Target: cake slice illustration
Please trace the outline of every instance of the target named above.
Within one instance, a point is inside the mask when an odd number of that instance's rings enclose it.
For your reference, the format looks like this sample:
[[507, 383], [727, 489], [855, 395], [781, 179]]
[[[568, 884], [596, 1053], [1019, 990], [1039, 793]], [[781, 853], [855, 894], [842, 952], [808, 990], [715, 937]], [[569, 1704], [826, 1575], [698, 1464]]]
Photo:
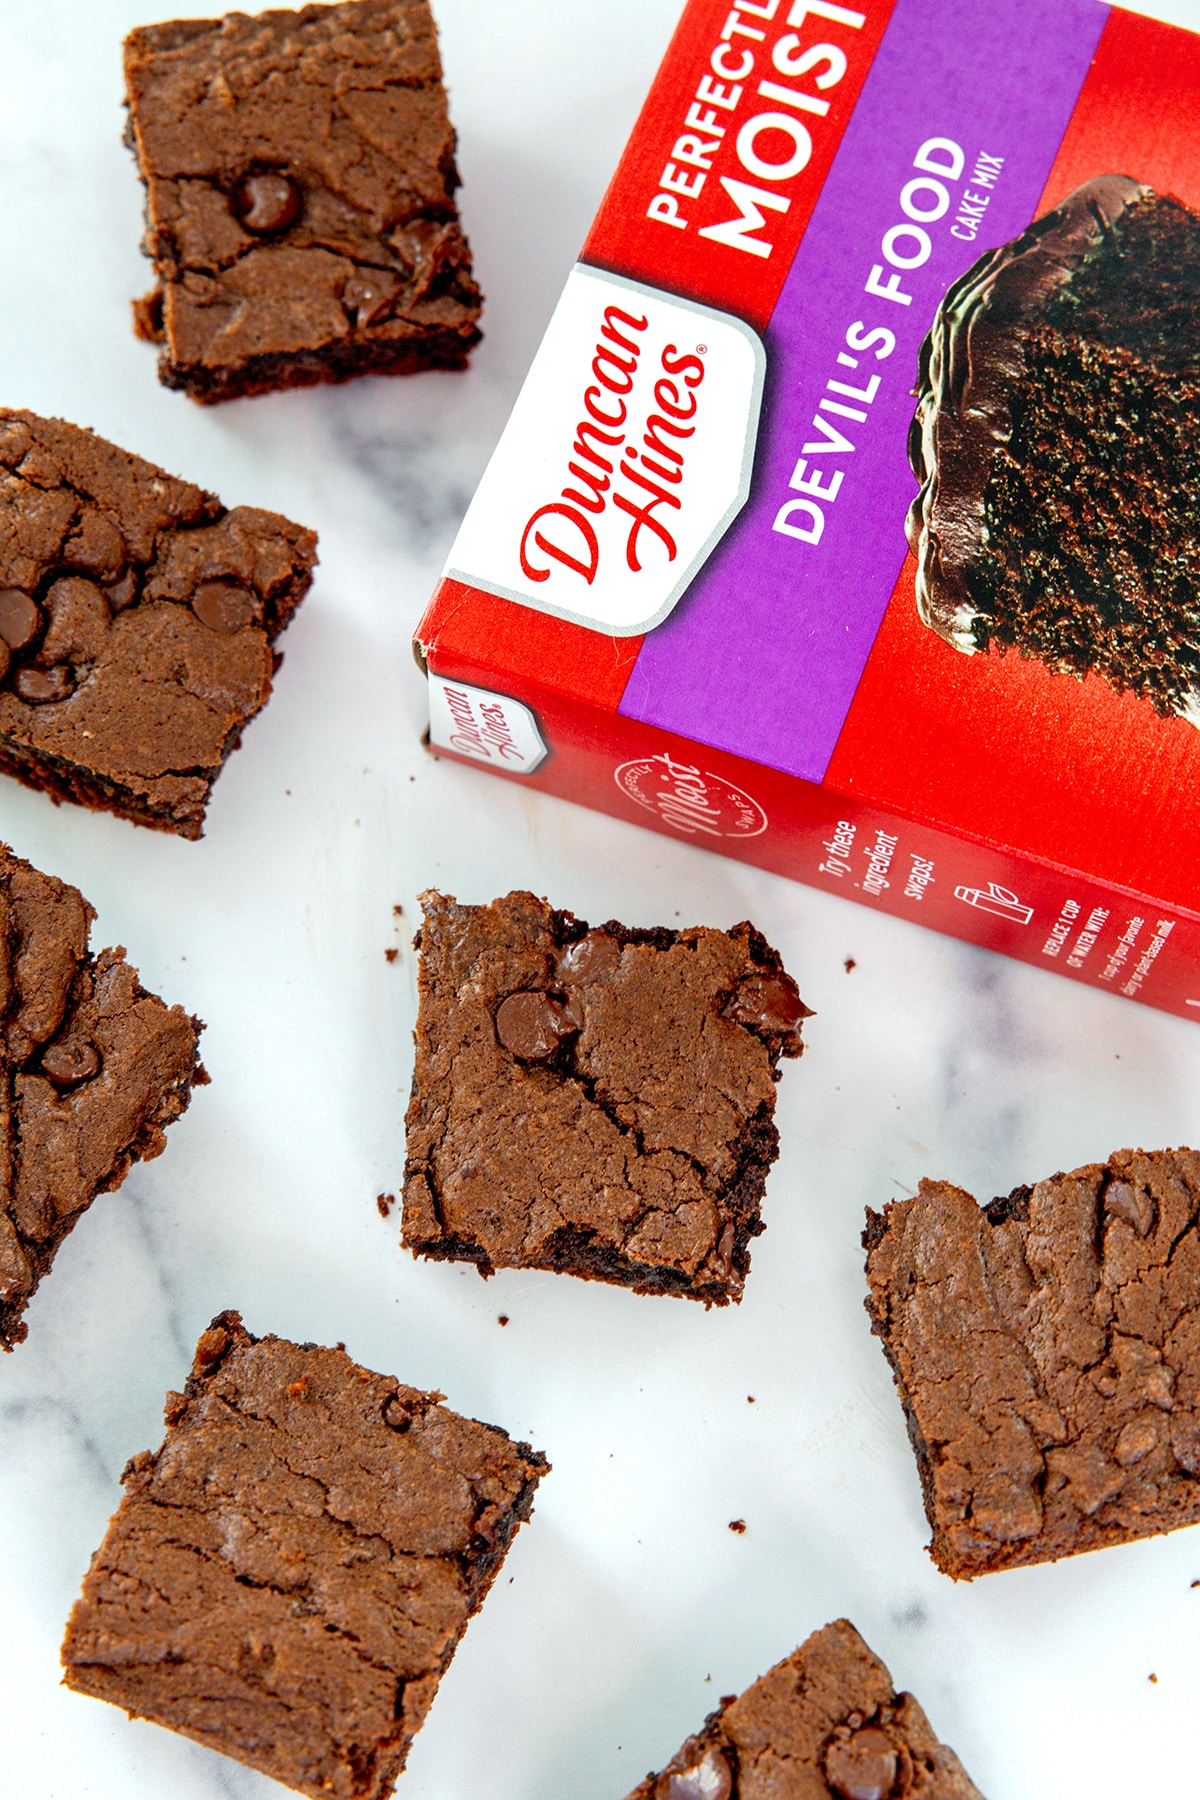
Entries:
[[1200, 214], [1132, 178], [1110, 173], [1089, 180], [1017, 238], [980, 259], [947, 291], [922, 348], [908, 456], [921, 487], [908, 516], [908, 538], [918, 560], [917, 603], [924, 622], [965, 653], [1008, 648], [1080, 679], [1092, 672], [1150, 702], [1158, 713], [1200, 723]]

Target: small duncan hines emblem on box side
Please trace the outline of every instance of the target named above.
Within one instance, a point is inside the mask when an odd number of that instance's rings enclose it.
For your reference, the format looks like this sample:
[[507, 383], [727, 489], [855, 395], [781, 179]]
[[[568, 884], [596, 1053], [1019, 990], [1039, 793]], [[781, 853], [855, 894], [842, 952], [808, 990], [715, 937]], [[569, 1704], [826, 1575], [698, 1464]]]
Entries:
[[748, 498], [766, 360], [760, 339], [743, 320], [581, 264], [573, 270], [511, 417], [449, 553], [446, 576], [614, 636], [641, 634], [664, 620]]
[[430, 746], [469, 757], [508, 772], [526, 775], [533, 772], [548, 754], [535, 714], [522, 703], [510, 697], [464, 683], [454, 682], [429, 672]]
[[721, 776], [663, 754], [623, 763], [613, 773], [617, 785], [627, 796], [681, 833], [727, 838], [746, 838], [760, 835], [768, 826], [767, 814], [755, 800]]

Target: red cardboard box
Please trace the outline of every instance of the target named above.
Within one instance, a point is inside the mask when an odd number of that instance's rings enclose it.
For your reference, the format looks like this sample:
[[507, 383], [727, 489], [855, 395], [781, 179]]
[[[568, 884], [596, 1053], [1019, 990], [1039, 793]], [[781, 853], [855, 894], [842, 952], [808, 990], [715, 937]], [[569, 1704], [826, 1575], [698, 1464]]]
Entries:
[[1007, 649], [966, 655], [922, 620], [904, 525], [918, 485], [906, 454], [920, 350], [946, 292], [984, 252], [1011, 242], [1084, 183], [1119, 173], [1200, 209], [1200, 38], [1090, 0], [856, 0], [691, 0], [417, 635], [430, 686], [431, 744], [440, 752], [1181, 1015], [1200, 1012], [1200, 732], [1190, 716], [1163, 716], [1144, 694]]

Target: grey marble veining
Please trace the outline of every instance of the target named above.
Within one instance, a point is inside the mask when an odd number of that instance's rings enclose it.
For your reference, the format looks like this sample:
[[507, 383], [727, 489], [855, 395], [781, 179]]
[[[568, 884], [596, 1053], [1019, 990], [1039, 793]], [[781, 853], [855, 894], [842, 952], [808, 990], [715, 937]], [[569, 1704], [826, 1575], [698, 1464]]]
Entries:
[[[1193, 1142], [1200, 1133], [1200, 1034], [1195, 1027], [426, 756], [419, 746], [424, 700], [408, 639], [676, 18], [677, 0], [439, 1], [470, 230], [487, 299], [486, 338], [470, 373], [274, 397], [206, 411], [156, 387], [152, 352], [131, 337], [126, 303], [148, 283], [138, 249], [140, 191], [121, 137], [119, 38], [145, 15], [132, 0], [5, 0], [0, 7], [0, 397], [79, 420], [240, 502], [278, 507], [321, 531], [319, 581], [287, 636], [275, 697], [218, 783], [203, 843], [179, 843], [0, 784], [0, 837], [84, 890], [99, 911], [94, 943], [124, 943], [148, 986], [208, 1020], [202, 1054], [213, 1078], [169, 1135], [167, 1152], [97, 1204], [68, 1240], [29, 1312], [30, 1339], [0, 1365], [0, 1794], [28, 1800], [264, 1800], [282, 1790], [243, 1769], [57, 1685], [63, 1623], [133, 1453], [160, 1442], [163, 1392], [182, 1383], [194, 1338], [218, 1309], [239, 1306], [252, 1330], [347, 1344], [356, 1357], [533, 1440], [555, 1464], [494, 1592], [460, 1648], [398, 1791], [409, 1800], [618, 1800], [694, 1728], [719, 1694], [738, 1690], [828, 1618], [847, 1613], [922, 1702], [991, 1800], [1109, 1800], [1192, 1791], [1200, 1558], [1195, 1531], [957, 1588], [934, 1570], [901, 1412], [862, 1307], [862, 1214], [938, 1175], [986, 1197], [1127, 1145]], [[374, 1198], [399, 1186], [415, 1001], [416, 894], [430, 884], [475, 900], [524, 884], [592, 919], [755, 921], [783, 951], [816, 1015], [780, 1087], [781, 1146], [743, 1306], [721, 1313], [546, 1276], [413, 1263]]]

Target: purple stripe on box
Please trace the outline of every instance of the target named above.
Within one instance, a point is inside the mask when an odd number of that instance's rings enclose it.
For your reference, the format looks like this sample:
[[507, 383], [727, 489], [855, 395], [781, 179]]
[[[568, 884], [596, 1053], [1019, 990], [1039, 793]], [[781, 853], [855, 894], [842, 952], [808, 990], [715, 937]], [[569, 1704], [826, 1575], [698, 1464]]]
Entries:
[[[1018, 234], [1032, 218], [1110, 9], [1091, 0], [899, 0], [767, 332], [768, 379], [752, 499], [670, 617], [646, 638], [621, 703], [620, 712], [815, 782], [822, 780], [905, 556], [904, 518], [917, 488], [905, 452], [919, 347], [945, 288], [981, 254]], [[907, 216], [900, 195], [923, 171], [913, 164], [923, 144], [940, 137], [961, 146], [966, 163], [955, 181], [932, 172], [953, 154], [930, 150], [924, 174], [949, 190], [950, 208], [924, 225], [933, 250], [920, 267], [896, 267], [921, 256], [921, 239], [900, 231], [883, 251], [886, 234], [941, 204], [933, 186], [910, 190]], [[806, 444], [832, 445], [807, 457], [799, 480], [839, 491], [787, 515], [791, 525], [815, 533], [817, 507], [824, 517], [819, 543], [801, 541], [772, 528], [782, 506], [804, 497], [790, 486]], [[883, 338], [857, 350], [876, 326], [896, 334], [895, 351], [878, 361]], [[893, 278], [910, 305], [867, 290], [873, 266], [877, 288]], [[960, 212], [978, 223], [974, 241], [954, 233]], [[978, 166], [995, 184], [972, 180]]]

